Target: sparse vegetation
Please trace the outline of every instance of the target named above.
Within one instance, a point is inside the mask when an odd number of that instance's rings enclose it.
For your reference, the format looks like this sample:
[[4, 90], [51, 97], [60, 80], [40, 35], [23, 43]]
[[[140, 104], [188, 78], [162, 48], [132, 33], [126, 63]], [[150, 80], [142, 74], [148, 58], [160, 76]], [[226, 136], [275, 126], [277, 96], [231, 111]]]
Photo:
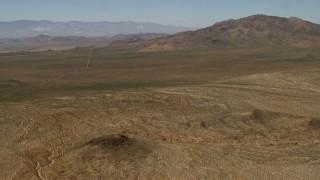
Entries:
[[[189, 49], [165, 51], [142, 52], [141, 48], [144, 44], [134, 42], [126, 44], [116, 43], [111, 46], [94, 48], [92, 56], [92, 67], [86, 68], [90, 47], [84, 47], [61, 51], [26, 52], [0, 53], [0, 160], [1, 178], [6, 179], [244, 179], [284, 179], [288, 177], [295, 179], [319, 179], [320, 157], [320, 103], [320, 47], [314, 46], [307, 48], [290, 47], [280, 44], [276, 46], [235, 47], [231, 46], [212, 46], [204, 47], [198, 44]], [[221, 42], [210, 41], [216, 45]]]

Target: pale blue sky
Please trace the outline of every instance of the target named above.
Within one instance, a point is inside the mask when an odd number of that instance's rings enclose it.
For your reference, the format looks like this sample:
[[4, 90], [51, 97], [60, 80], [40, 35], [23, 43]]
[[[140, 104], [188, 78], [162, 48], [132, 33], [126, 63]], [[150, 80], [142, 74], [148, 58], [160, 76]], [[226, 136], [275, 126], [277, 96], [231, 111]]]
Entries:
[[316, 23], [320, 24], [320, 0], [0, 0], [0, 21], [8, 21], [24, 19], [33, 20], [42, 20], [65, 21], [75, 20], [82, 21], [126, 21], [151, 22], [172, 25], [194, 27], [203, 27], [212, 25], [216, 22], [228, 19], [235, 18], [235, 19], [255, 14], [265, 14], [286, 17], [295, 16]]

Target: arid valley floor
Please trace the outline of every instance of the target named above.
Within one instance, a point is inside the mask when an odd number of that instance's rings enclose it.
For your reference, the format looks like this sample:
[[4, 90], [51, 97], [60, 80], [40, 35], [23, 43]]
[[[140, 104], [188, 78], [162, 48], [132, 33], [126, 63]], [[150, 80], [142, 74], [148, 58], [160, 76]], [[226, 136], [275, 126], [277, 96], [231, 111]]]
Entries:
[[129, 47], [124, 48], [109, 47], [94, 49], [91, 68], [85, 68], [90, 48], [82, 48], [74, 50], [0, 54], [0, 163], [1, 179], [170, 179], [320, 179], [320, 48], [299, 49], [279, 47], [274, 48], [200, 49], [160, 52], [141, 52]]

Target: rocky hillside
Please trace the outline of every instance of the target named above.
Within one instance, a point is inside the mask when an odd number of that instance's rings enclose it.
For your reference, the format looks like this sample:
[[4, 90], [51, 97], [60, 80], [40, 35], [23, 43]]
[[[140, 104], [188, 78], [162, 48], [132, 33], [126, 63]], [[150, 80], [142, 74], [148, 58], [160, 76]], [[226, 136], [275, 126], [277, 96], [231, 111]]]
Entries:
[[262, 15], [255, 15], [235, 20], [229, 20], [217, 23], [210, 27], [194, 31], [185, 32], [176, 34], [163, 39], [151, 42], [146, 46], [144, 47], [144, 51], [181, 49], [190, 46], [192, 47], [197, 46], [235, 46], [270, 45], [277, 44], [298, 47], [309, 47], [320, 43], [320, 25], [305, 21], [296, 17], [286, 18]]

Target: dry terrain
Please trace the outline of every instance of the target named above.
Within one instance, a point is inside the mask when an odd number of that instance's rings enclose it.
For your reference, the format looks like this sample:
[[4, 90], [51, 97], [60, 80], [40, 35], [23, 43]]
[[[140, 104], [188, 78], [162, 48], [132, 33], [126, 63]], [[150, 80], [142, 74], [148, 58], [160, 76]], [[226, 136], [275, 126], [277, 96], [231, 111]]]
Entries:
[[1, 179], [190, 179], [320, 179], [320, 48], [298, 49], [280, 47], [272, 48], [203, 49], [187, 51], [149, 52], [141, 52], [136, 49], [110, 47], [94, 49], [91, 68], [85, 68], [90, 49], [86, 48], [63, 51], [0, 54], [0, 163]]
[[271, 46], [280, 45], [297, 48], [307, 48], [314, 47], [320, 44], [320, 25], [313, 23], [294, 17], [286, 18], [274, 16], [260, 15], [253, 15], [235, 20], [233, 19], [216, 23], [212, 26], [194, 31], [183, 32], [172, 35], [166, 38], [159, 39], [158, 41], [152, 41], [146, 44], [141, 51], [177, 50], [182, 49], [194, 49], [195, 46], [210, 47], [228, 47], [232, 46], [237, 47], [255, 47], [263, 45], [264, 46], [268, 45]]

